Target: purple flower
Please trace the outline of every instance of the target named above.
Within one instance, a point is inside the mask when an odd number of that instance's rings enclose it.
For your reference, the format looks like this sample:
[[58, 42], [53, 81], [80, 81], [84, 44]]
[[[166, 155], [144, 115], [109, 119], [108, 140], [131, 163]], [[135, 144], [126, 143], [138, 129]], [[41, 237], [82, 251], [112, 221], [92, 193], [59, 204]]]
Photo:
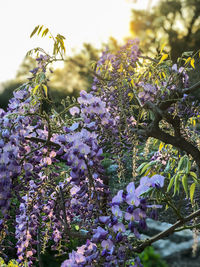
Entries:
[[155, 220], [159, 219], [158, 218], [158, 213], [156, 209], [153, 209], [150, 214], [150, 218], [151, 218]]
[[78, 146], [78, 148], [79, 152], [85, 155], [89, 154], [91, 150], [89, 146], [85, 144], [80, 144], [80, 146]]
[[135, 191], [134, 193], [130, 193], [126, 196], [126, 200], [127, 204], [136, 206], [137, 208], [139, 206], [140, 202], [140, 201]]
[[117, 243], [122, 241], [123, 237], [122, 233], [120, 232], [118, 232], [116, 236], [116, 241]]
[[16, 99], [23, 99], [27, 94], [27, 92], [23, 90], [18, 90], [20, 91], [14, 91], [13, 94]]
[[75, 107], [70, 108], [69, 111], [72, 116], [76, 115], [74, 114], [79, 114], [80, 113], [80, 109], [79, 108], [75, 106]]
[[132, 213], [134, 209], [134, 206], [130, 205], [129, 207], [128, 205], [127, 211], [128, 213]]
[[104, 239], [101, 243], [102, 248], [103, 248], [107, 250], [111, 250], [115, 247], [114, 246], [113, 242], [109, 239], [105, 240]]
[[29, 163], [25, 163], [27, 164], [24, 164], [24, 170], [27, 171], [32, 171], [33, 169], [33, 165]]
[[72, 126], [69, 127], [69, 130], [74, 131], [77, 129], [78, 129], [79, 125], [79, 122], [75, 122], [77, 123], [73, 123]]
[[165, 177], [161, 175], [155, 174], [157, 175], [155, 175], [150, 178], [151, 185], [154, 187], [163, 187], [164, 185], [164, 183]]
[[147, 192], [150, 188], [151, 187], [158, 187], [156, 188], [163, 187], [164, 185], [164, 181], [165, 177], [161, 175], [155, 175], [150, 178], [147, 176], [142, 177], [140, 180], [140, 185], [137, 187], [136, 192], [139, 194], [137, 195], [142, 195], [142, 194]]
[[106, 224], [109, 222], [110, 218], [110, 216], [100, 216], [99, 219], [100, 222]]
[[10, 135], [10, 133], [8, 129], [4, 130], [2, 132], [2, 137], [4, 138], [8, 138]]
[[97, 242], [101, 240], [101, 239], [105, 239], [108, 233], [109, 232], [103, 229], [103, 228], [99, 226], [98, 228], [93, 230], [94, 234], [95, 233], [92, 238], [92, 241], [96, 243]]
[[139, 225], [140, 229], [146, 230], [147, 228], [146, 220], [144, 219], [143, 219], [139, 221]]
[[113, 231], [116, 232], [125, 232], [126, 231], [125, 227], [123, 223], [118, 223], [113, 226]]
[[177, 64], [174, 64], [172, 67], [172, 71], [177, 72]]
[[138, 214], [133, 212], [134, 213], [130, 213], [126, 212], [125, 215], [125, 219], [129, 221], [139, 221], [139, 217]]
[[117, 217], [122, 217], [122, 212], [119, 207], [120, 206], [114, 205], [116, 206], [112, 206], [111, 210], [112, 210], [113, 215]]
[[73, 251], [71, 251], [73, 252], [69, 254], [69, 260], [68, 260], [62, 263], [64, 264], [60, 265], [63, 267], [79, 266], [76, 264], [85, 264], [86, 262], [86, 258], [83, 254]]
[[120, 190], [117, 194], [117, 195], [112, 198], [112, 204], [118, 204], [123, 202], [123, 190]]
[[126, 188], [128, 194], [129, 193], [130, 195], [130, 193], [134, 193], [135, 191], [135, 186], [134, 182], [132, 182], [128, 184]]
[[74, 262], [74, 260], [72, 259], [67, 259], [69, 260], [65, 260], [61, 265], [61, 267], [68, 267], [77, 266]]
[[139, 220], [143, 219], [147, 217], [146, 213], [142, 210], [142, 209], [138, 208], [134, 210], [134, 213], [136, 217], [139, 217]]
[[118, 221], [117, 216], [116, 218], [115, 216], [111, 218], [111, 222], [109, 226], [111, 225], [111, 226], [115, 225]]

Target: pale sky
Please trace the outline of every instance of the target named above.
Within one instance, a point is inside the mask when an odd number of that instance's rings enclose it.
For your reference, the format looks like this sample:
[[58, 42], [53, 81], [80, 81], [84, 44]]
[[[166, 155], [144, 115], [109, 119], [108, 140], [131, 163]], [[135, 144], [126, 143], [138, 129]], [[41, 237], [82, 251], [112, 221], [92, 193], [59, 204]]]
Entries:
[[[51, 40], [47, 38], [43, 39], [37, 36], [30, 39], [29, 36], [36, 25], [44, 25], [50, 29], [53, 34], [60, 33], [66, 37], [67, 54], [71, 54], [73, 47], [80, 48], [83, 42], [89, 42], [100, 48], [101, 42], [106, 42], [110, 35], [122, 42], [124, 36], [129, 36], [129, 24], [131, 16], [131, 8], [146, 8], [150, 0], [61, 0], [0, 0], [0, 82], [6, 81], [14, 78], [17, 70], [23, 59], [27, 51], [38, 46], [41, 47], [49, 52], [51, 47]], [[153, 0], [152, 3], [153, 4], [158, 0]]]

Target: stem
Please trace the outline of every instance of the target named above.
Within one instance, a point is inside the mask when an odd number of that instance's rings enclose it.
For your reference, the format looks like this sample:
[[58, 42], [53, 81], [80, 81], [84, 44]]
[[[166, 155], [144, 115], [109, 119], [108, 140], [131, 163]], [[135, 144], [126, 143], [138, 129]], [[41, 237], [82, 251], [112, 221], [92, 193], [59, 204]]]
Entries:
[[190, 226], [184, 226], [179, 228], [174, 231], [177, 232], [188, 229], [192, 229], [199, 228], [200, 227], [200, 223]]
[[[47, 144], [47, 140], [35, 137], [25, 137], [26, 140], [28, 140], [38, 143], [38, 142], [45, 143], [45, 146]], [[57, 148], [58, 149], [60, 149], [60, 145], [54, 142], [50, 141], [49, 140], [48, 144]]]
[[145, 248], [149, 246], [153, 243], [172, 234], [176, 231], [177, 228], [183, 225], [187, 222], [199, 216], [200, 216], [200, 209], [199, 209], [188, 216], [182, 219], [183, 220], [178, 220], [177, 222], [167, 229], [154, 236], [149, 239], [146, 239], [143, 243], [138, 246], [134, 248], [133, 249], [134, 253], [135, 252], [141, 253]]
[[65, 208], [65, 204], [63, 191], [61, 185], [60, 188], [60, 192], [61, 204], [63, 213], [64, 225], [65, 231], [66, 233], [70, 231], [69, 227], [68, 226], [67, 217]]
[[37, 229], [37, 254], [39, 263], [39, 267], [43, 267], [43, 265], [41, 257], [40, 241], [39, 229]]

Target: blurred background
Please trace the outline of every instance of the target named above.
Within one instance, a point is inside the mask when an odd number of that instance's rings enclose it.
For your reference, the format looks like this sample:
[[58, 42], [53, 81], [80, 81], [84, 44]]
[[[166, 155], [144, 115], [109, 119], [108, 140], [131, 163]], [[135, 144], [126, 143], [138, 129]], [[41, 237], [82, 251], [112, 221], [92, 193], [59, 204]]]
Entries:
[[171, 53], [171, 58], [175, 62], [180, 55], [185, 51], [194, 51], [200, 48], [200, 0], [56, 0], [36, 0], [32, 1], [22, 0], [8, 0], [6, 1], [0, 1], [0, 34], [1, 38], [0, 47], [0, 107], [5, 109], [13, 92], [12, 91], [28, 80], [26, 79], [32, 75], [28, 72], [35, 67], [35, 60], [29, 56], [25, 56], [28, 50], [37, 47], [41, 47], [50, 54], [53, 47], [52, 41], [47, 38], [42, 38], [35, 36], [31, 39], [29, 38], [30, 34], [36, 25], [43, 25], [49, 28], [53, 34], [60, 33], [66, 37], [66, 63], [53, 65], [53, 73], [51, 76], [49, 85], [51, 93], [56, 102], [68, 95], [72, 96], [76, 96], [80, 90], [89, 90], [92, 82], [92, 78], [90, 70], [92, 62], [96, 61], [105, 47], [115, 49], [128, 39], [139, 38], [142, 51], [149, 55], [155, 54], [160, 45], [166, 43], [166, 50]]

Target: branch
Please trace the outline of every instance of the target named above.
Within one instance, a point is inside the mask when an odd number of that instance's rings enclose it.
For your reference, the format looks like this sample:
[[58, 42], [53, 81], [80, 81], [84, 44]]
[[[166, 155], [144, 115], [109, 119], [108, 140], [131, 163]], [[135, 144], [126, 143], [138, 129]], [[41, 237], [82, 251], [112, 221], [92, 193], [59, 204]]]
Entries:
[[193, 27], [195, 23], [199, 16], [199, 11], [197, 7], [196, 10], [194, 11], [196, 11], [192, 18], [192, 19], [189, 26], [187, 35], [185, 36], [185, 40], [187, 43], [190, 39]]
[[56, 147], [58, 149], [60, 149], [60, 145], [54, 142], [50, 141], [35, 137], [25, 137], [26, 140], [28, 140], [32, 141], [36, 143], [41, 142], [39, 143], [43, 143]]
[[161, 110], [161, 109], [151, 102], [149, 101], [145, 103], [144, 108], [151, 109], [153, 112], [155, 117], [154, 122], [154, 127], [158, 127], [159, 123], [159, 121], [163, 118], [170, 124], [172, 125], [174, 129], [174, 133], [176, 137], [180, 137], [181, 136], [180, 131], [180, 119], [177, 115], [175, 116], [174, 116], [170, 114], [166, 111]]
[[139, 58], [146, 59], [151, 61], [157, 64], [159, 61], [155, 59], [148, 56], [139, 56]]
[[172, 136], [169, 134], [161, 130], [158, 126], [159, 125], [154, 125], [154, 123], [152, 123], [148, 129], [147, 127], [147, 134], [149, 137], [153, 137], [167, 144], [170, 144], [191, 155], [194, 159], [198, 167], [200, 168], [200, 151], [192, 144], [186, 140], [181, 136]]
[[138, 246], [134, 248], [133, 249], [134, 252], [141, 253], [145, 248], [149, 246], [153, 243], [172, 234], [176, 231], [176, 229], [184, 224], [189, 221], [196, 217], [200, 216], [200, 209], [195, 212], [194, 212], [188, 216], [184, 218], [183, 219], [178, 221], [166, 230], [161, 232], [158, 234], [154, 236], [149, 239], [145, 240], [143, 243]]
[[190, 94], [194, 92], [195, 91], [200, 88], [200, 81], [189, 87], [184, 89], [180, 88], [176, 90], [171, 91], [170, 95], [166, 96], [166, 100], [165, 98], [158, 106], [161, 110], [165, 110], [170, 107], [173, 103], [176, 103], [179, 99], [183, 97], [184, 94]]
[[[153, 137], [167, 144], [170, 144], [186, 152], [186, 153], [191, 155], [195, 161], [198, 167], [199, 170], [200, 168], [200, 152], [197, 147], [196, 147], [185, 139], [185, 138], [181, 136], [180, 129], [180, 118], [177, 116], [174, 117], [166, 111], [164, 111], [158, 106], [149, 101], [144, 105], [144, 108], [149, 109], [153, 112], [155, 117], [153, 121], [149, 124], [146, 129], [143, 129], [143, 133], [145, 130], [145, 136], [152, 137]], [[173, 126], [174, 132], [174, 136], [171, 135], [165, 132], [159, 128], [159, 122], [163, 119], [164, 119]], [[142, 133], [141, 130], [140, 133]]]
[[39, 267], [43, 267], [43, 265], [41, 255], [40, 240], [40, 236], [39, 229], [37, 229], [37, 254]]
[[200, 88], [200, 81], [198, 81], [198, 82], [191, 86], [192, 87], [186, 88], [182, 90], [183, 94], [190, 94], [194, 92], [195, 91]]
[[191, 229], [198, 229], [200, 227], [200, 223], [196, 224], [189, 226], [185, 226], [184, 228], [184, 226], [175, 230], [175, 232], [184, 231], [182, 230]]

